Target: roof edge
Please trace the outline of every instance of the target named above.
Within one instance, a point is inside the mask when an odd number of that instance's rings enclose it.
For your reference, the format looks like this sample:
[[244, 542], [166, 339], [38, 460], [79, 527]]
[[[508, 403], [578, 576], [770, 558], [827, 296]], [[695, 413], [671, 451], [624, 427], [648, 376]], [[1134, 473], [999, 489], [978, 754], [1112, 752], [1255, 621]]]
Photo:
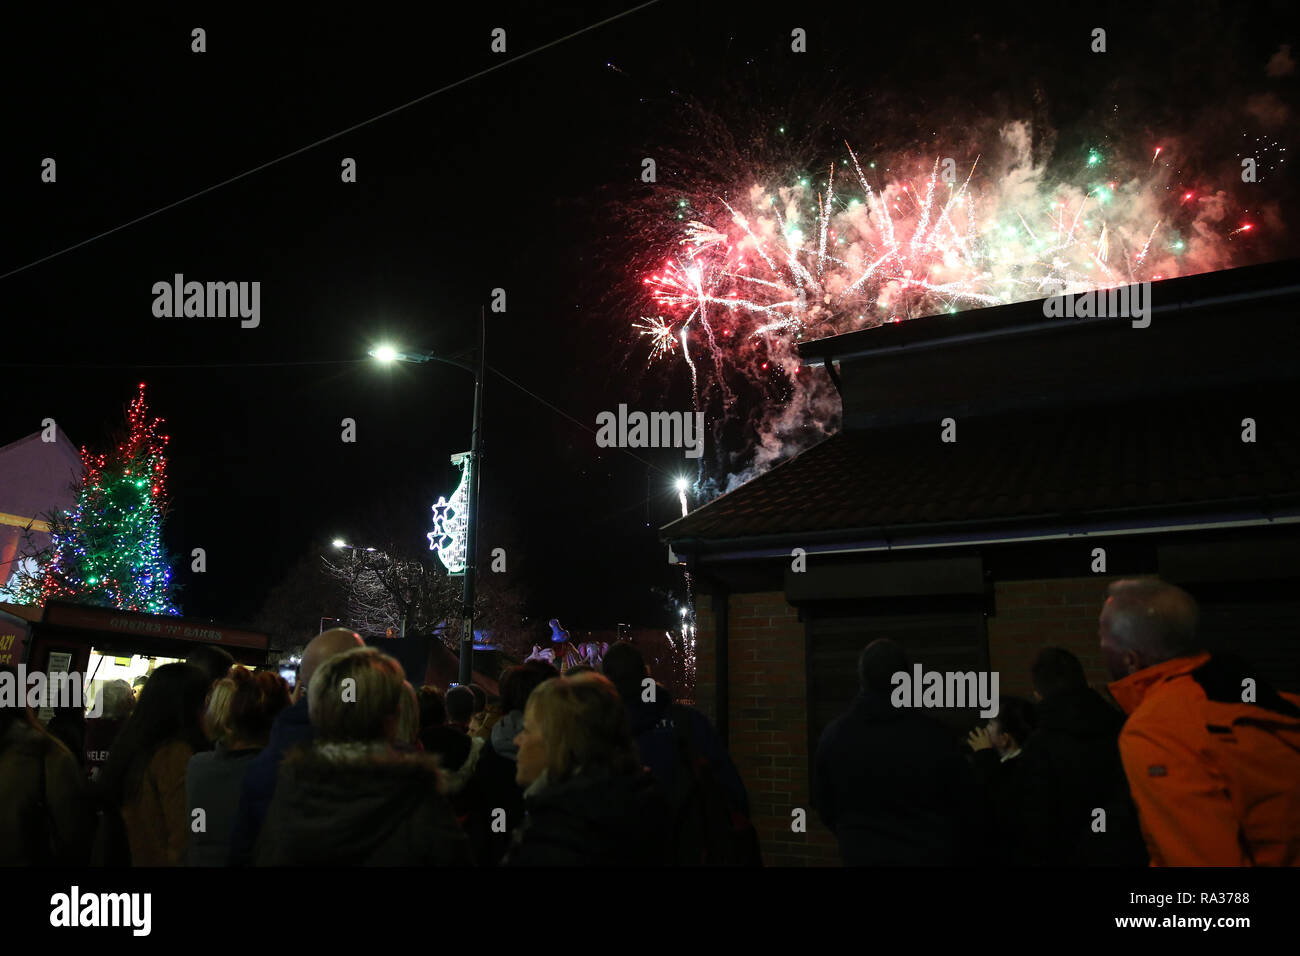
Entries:
[[988, 521], [962, 525], [916, 525], [895, 529], [884, 527], [843, 531], [791, 532], [780, 534], [709, 540], [698, 538], [662, 538], [677, 555], [698, 561], [722, 562], [771, 558], [788, 558], [792, 547], [799, 547], [809, 554], [838, 554], [997, 544], [1198, 530], [1217, 528], [1265, 526], [1300, 523], [1300, 505], [1294, 505], [1270, 514], [1262, 510], [1197, 511], [1140, 518], [1105, 520], [1105, 513], [1096, 514], [1092, 520], [1065, 522], [1058, 515], [1051, 524], [1039, 518], [1016, 528], [1004, 523]]

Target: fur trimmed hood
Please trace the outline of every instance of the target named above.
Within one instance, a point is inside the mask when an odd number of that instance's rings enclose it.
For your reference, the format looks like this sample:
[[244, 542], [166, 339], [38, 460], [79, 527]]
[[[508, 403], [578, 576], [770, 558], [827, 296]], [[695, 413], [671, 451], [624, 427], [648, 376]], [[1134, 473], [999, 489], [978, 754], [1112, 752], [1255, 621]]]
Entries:
[[280, 769], [276, 788], [258, 849], [257, 862], [275, 865], [387, 864], [414, 865], [448, 862], [458, 853], [466, 853], [463, 839], [443, 792], [443, 775], [435, 758], [422, 752], [399, 750], [388, 745], [318, 743], [310, 749], [286, 758]]

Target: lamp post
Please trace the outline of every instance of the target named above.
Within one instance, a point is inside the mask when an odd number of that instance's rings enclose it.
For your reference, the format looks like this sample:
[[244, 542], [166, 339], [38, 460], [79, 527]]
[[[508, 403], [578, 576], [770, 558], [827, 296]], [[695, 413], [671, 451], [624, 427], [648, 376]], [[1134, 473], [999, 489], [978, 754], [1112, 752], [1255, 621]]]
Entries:
[[403, 352], [387, 346], [372, 349], [369, 354], [383, 362], [399, 361], [420, 364], [431, 361], [452, 365], [472, 373], [475, 378], [471, 448], [466, 457], [466, 551], [462, 597], [462, 627], [460, 647], [458, 683], [471, 684], [474, 629], [474, 607], [476, 595], [477, 531], [483, 390], [485, 375], [485, 348], [486, 342], [485, 311], [480, 309], [480, 340], [474, 362], [458, 357], [447, 357], [428, 352]]

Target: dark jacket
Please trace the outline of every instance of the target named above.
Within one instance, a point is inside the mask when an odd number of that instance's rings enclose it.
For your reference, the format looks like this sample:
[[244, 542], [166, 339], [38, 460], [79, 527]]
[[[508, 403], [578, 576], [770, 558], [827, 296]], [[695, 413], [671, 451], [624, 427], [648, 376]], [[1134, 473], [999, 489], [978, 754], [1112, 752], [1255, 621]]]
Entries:
[[45, 727], [46, 731], [66, 746], [82, 769], [86, 771], [86, 749], [87, 721], [80, 707], [57, 710]]
[[[186, 800], [188, 827], [185, 861], [188, 866], [225, 866], [229, 855], [231, 833], [245, 775], [260, 752], [260, 748], [231, 750], [219, 747], [215, 750], [196, 754], [190, 758], [186, 773]], [[194, 831], [194, 809], [203, 809], [204, 828], [202, 832]]]
[[82, 747], [88, 776], [92, 779], [96, 779], [106, 762], [113, 743], [121, 729], [126, 724], [126, 719], [100, 717], [85, 721]]
[[623, 775], [606, 772], [579, 773], [560, 783], [535, 785], [529, 788], [525, 823], [514, 833], [514, 843], [505, 862], [513, 866], [658, 866], [671, 862], [670, 820], [668, 807], [651, 774], [643, 769]]
[[397, 751], [390, 747], [328, 744], [289, 756], [280, 767], [276, 789], [253, 856], [258, 866], [416, 866], [467, 865], [470, 861], [467, 842], [448, 803], [440, 793], [437, 760], [422, 753]]
[[94, 807], [83, 775], [73, 755], [62, 743], [20, 719], [12, 722], [0, 743], [0, 866], [83, 866], [89, 860], [95, 823]]
[[836, 835], [844, 865], [951, 865], [971, 863], [982, 848], [981, 831], [982, 798], [971, 768], [949, 729], [923, 712], [891, 707], [888, 697], [858, 695], [847, 713], [828, 724], [817, 749], [813, 803], [826, 826]]
[[420, 734], [421, 744], [425, 752], [439, 758], [441, 766], [445, 769], [455, 769], [464, 765], [471, 755], [471, 738], [462, 731], [450, 725], [445, 724], [440, 726], [424, 728]]
[[[511, 742], [504, 754], [498, 747], [499, 740], [491, 739], [481, 748], [472, 778], [464, 789], [453, 797], [454, 804], [464, 817], [464, 826], [471, 842], [476, 863], [485, 866], [499, 865], [510, 847], [512, 831], [523, 823], [525, 810], [523, 789], [516, 781], [517, 763], [515, 757], [517, 752]], [[504, 819], [496, 812], [498, 808], [504, 812]]]
[[309, 746], [314, 739], [314, 730], [310, 721], [307, 697], [305, 693], [295, 703], [281, 711], [273, 722], [267, 746], [252, 762], [245, 773], [238, 807], [231, 830], [230, 865], [251, 865], [253, 849], [275, 790], [278, 771], [281, 761], [289, 751]]
[[663, 793], [668, 794], [677, 793], [677, 776], [686, 772], [674, 723], [681, 718], [687, 722], [689, 738], [695, 754], [706, 759], [715, 779], [726, 791], [732, 808], [748, 815], [749, 810], [747, 792], [743, 782], [713, 726], [706, 716], [694, 708], [674, 703], [671, 692], [660, 684], [656, 689], [656, 701], [644, 702], [639, 694], [623, 694], [631, 732], [637, 745], [641, 762], [650, 770]]
[[[1089, 687], [1057, 694], [1039, 703], [1037, 728], [1027, 741], [1021, 758], [1023, 842], [1031, 862], [1044, 865], [1072, 866], [1089, 865], [1146, 865], [1146, 853], [1121, 762], [1117, 739], [1125, 718]], [[1106, 830], [1093, 832], [1094, 811], [1099, 808], [1106, 810]]]
[[1024, 866], [1033, 863], [1023, 824], [1027, 789], [1023, 748], [1019, 754], [1004, 761], [995, 749], [989, 747], [975, 752], [970, 760], [982, 789], [989, 831], [988, 835], [990, 843], [988, 860], [996, 865]]

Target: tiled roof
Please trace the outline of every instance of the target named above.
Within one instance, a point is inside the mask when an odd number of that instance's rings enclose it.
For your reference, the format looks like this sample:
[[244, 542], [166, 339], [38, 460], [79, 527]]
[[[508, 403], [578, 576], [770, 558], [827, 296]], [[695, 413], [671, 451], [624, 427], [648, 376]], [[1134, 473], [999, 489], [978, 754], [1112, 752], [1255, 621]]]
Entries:
[[[956, 443], [942, 443], [940, 423], [840, 433], [662, 529], [662, 537], [669, 542], [730, 539], [798, 533], [909, 528], [968, 523], [991, 527], [1029, 521], [1081, 521], [1118, 511], [1153, 514], [1182, 507], [1217, 514], [1239, 510], [1263, 510], [1300, 504], [1300, 392], [1210, 394], [1197, 399], [1025, 413], [959, 420]], [[1257, 442], [1242, 442], [1242, 418], [1256, 419]]]

